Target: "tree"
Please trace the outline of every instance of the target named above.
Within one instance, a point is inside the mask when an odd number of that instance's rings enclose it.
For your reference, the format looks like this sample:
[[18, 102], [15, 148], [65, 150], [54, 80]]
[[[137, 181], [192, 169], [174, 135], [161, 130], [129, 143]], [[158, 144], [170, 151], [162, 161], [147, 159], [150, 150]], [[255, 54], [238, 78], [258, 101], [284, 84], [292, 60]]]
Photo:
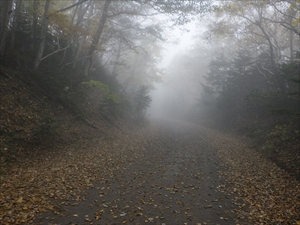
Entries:
[[38, 11], [40, 4], [39, 0], [35, 0], [33, 1], [32, 10], [32, 33], [31, 31], [32, 35], [31, 37], [32, 39], [32, 51], [35, 52], [36, 52], [36, 46], [37, 34], [38, 18]]
[[[271, 63], [270, 71], [276, 80], [276, 84], [283, 95], [286, 93], [286, 82], [280, 74], [277, 66], [284, 58], [285, 52], [293, 52], [292, 48], [294, 47], [294, 34], [291, 38], [291, 33], [287, 33], [284, 26], [280, 27], [279, 24], [284, 25], [291, 24], [295, 16], [292, 9], [293, 8], [292, 4], [284, 1], [280, 2], [275, 2], [251, 1], [249, 2], [226, 2], [223, 6], [219, 8], [218, 13], [223, 16], [224, 20], [223, 21], [229, 22], [236, 21], [237, 25], [239, 25], [239, 31], [235, 34], [238, 42], [247, 41], [248, 48], [253, 47], [253, 54], [257, 54], [268, 51], [270, 56], [269, 58]], [[289, 13], [279, 13], [287, 11]], [[241, 18], [238, 20], [233, 20], [236, 18]], [[290, 44], [285, 40], [289, 40]]]
[[6, 45], [6, 41], [9, 27], [9, 23], [12, 12], [12, 8], [13, 0], [8, 0], [6, 1], [1, 1], [0, 4], [0, 13], [1, 17], [0, 26], [0, 36], [1, 40], [0, 45], [0, 58], [3, 59], [4, 54]]
[[49, 19], [49, 12], [51, 1], [52, 0], [46, 0], [44, 8], [44, 12], [41, 24], [40, 40], [35, 58], [34, 62], [33, 63], [33, 68], [36, 69], [38, 68], [42, 58], [44, 51], [46, 40], [46, 36], [48, 27]]
[[225, 85], [228, 79], [228, 72], [230, 68], [230, 63], [222, 53], [221, 55], [216, 57], [210, 62], [206, 76], [204, 76], [205, 82], [213, 91], [220, 94], [225, 88]]
[[14, 45], [16, 37], [16, 31], [20, 28], [18, 27], [19, 25], [21, 14], [22, 4], [23, 0], [17, 0], [16, 2], [15, 11], [12, 24], [12, 30], [10, 46], [10, 50], [12, 50], [14, 47]]
[[112, 1], [110, 0], [105, 0], [104, 6], [102, 12], [101, 19], [100, 19], [98, 27], [88, 51], [88, 58], [85, 71], [85, 75], [87, 76], [89, 72], [92, 62], [92, 58], [94, 51], [95, 51], [99, 41], [105, 25], [106, 21], [108, 17], [108, 13], [109, 5], [110, 5]]
[[[158, 11], [160, 13], [172, 14], [173, 15], [177, 13], [179, 16], [176, 20], [178, 24], [182, 24], [188, 21], [188, 13], [195, 12], [200, 12], [204, 7], [208, 7], [206, 1], [188, 1], [184, 2], [176, 0], [177, 1], [169, 1], [165, 2], [157, 1], [144, 1], [134, 0], [131, 2], [137, 2], [140, 6], [144, 6], [144, 5], [148, 6], [152, 10]], [[128, 7], [122, 7], [118, 10], [109, 15], [108, 14], [109, 5], [111, 4], [111, 0], [106, 0], [103, 9], [99, 25], [93, 39], [88, 51], [88, 59], [86, 63], [85, 70], [85, 75], [88, 75], [92, 62], [92, 56], [94, 52], [102, 34], [105, 24], [108, 18], [110, 18], [121, 15], [146, 16], [150, 14], [140, 12], [133, 8], [129, 9], [130, 1], [124, 5]], [[151, 32], [152, 30], [148, 30]]]
[[141, 86], [140, 86], [136, 93], [134, 97], [134, 105], [135, 109], [134, 112], [134, 116], [135, 120], [139, 123], [144, 121], [146, 113], [147, 108], [149, 107], [152, 100], [152, 99], [149, 94], [149, 89], [147, 86], [143, 85]]

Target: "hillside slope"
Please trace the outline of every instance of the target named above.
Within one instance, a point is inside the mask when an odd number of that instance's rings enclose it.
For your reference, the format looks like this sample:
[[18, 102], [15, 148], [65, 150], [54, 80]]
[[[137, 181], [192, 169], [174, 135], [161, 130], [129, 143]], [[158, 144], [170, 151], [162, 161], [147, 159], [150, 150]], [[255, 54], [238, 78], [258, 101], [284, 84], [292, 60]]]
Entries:
[[[58, 151], [62, 152], [65, 147], [74, 145], [78, 142], [83, 140], [87, 141], [107, 135], [109, 133], [108, 128], [113, 129], [117, 127], [105, 121], [101, 115], [82, 115], [67, 105], [69, 103], [55, 96], [50, 93], [34, 79], [33, 75], [25, 72], [19, 74], [18, 71], [1, 68], [0, 76], [1, 80], [0, 85], [0, 107], [1, 111], [0, 118], [0, 145], [1, 165], [0, 176], [9, 164], [21, 161], [27, 158], [43, 156], [43, 151]], [[77, 108], [84, 113], [84, 109]]]

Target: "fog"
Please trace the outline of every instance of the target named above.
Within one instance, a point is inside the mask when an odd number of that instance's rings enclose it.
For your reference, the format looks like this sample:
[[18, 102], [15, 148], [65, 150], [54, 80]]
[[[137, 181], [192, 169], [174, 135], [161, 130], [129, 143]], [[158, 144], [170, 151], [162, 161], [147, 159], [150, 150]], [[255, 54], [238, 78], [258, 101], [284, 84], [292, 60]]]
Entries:
[[[246, 128], [253, 120], [257, 121], [258, 115], [268, 115], [270, 110], [261, 106], [267, 106], [275, 112], [282, 112], [289, 104], [288, 112], [296, 110], [295, 93], [299, 93], [299, 71], [298, 66], [300, 51], [300, 6], [299, 1], [186, 1], [179, 0], [169, 1], [78, 1], [70, 6], [70, 1], [44, 1], [38, 7], [30, 1], [12, 1], [0, 1], [5, 6], [0, 9], [2, 17], [1, 24], [5, 29], [0, 29], [1, 43], [0, 53], [2, 61], [9, 65], [17, 65], [19, 70], [23, 67], [37, 70], [44, 67], [47, 72], [53, 71], [58, 80], [53, 83], [59, 84], [58, 93], [77, 92], [76, 88], [87, 82], [98, 87], [101, 94], [110, 100], [111, 114], [137, 122], [145, 120], [145, 114], [149, 118], [160, 117], [182, 119], [192, 119], [198, 122], [212, 121], [216, 124], [235, 124], [243, 122]], [[50, 20], [47, 15], [52, 10], [55, 12]], [[98, 97], [99, 103], [102, 107], [102, 98]]]
[[[162, 82], [154, 84], [155, 89], [151, 93], [152, 103], [147, 113], [148, 118], [173, 118], [179, 120], [190, 120], [211, 126], [225, 127], [234, 129], [255, 126], [257, 119], [264, 121], [266, 117], [273, 118], [275, 114], [270, 114], [273, 109], [289, 107], [298, 111], [299, 102], [296, 97], [294, 100], [287, 98], [287, 93], [299, 93], [299, 65], [288, 72], [283, 70], [286, 66], [290, 68], [299, 58], [300, 44], [299, 35], [299, 22], [296, 22], [299, 17], [299, 4], [289, 8], [289, 3], [260, 4], [235, 2], [234, 6], [236, 11], [224, 8], [224, 10], [208, 13], [202, 18], [198, 17], [183, 26], [168, 30], [168, 42], [163, 44], [162, 60], [159, 66], [163, 68], [165, 72], [162, 76]], [[285, 95], [281, 103], [275, 95], [279, 93]], [[278, 20], [286, 21], [284, 26], [279, 25]], [[238, 11], [244, 11], [242, 16]], [[261, 24], [256, 23], [259, 19]]]
[[156, 85], [155, 90], [151, 92], [152, 102], [149, 112], [150, 116], [156, 118], [167, 118], [182, 119], [188, 116], [191, 111], [192, 107], [194, 107], [196, 103], [195, 97], [197, 94], [197, 86], [189, 73], [188, 69], [188, 65], [182, 64], [180, 59], [184, 59], [184, 55], [176, 54], [166, 69], [166, 73], [163, 79], [162, 83]]
[[[198, 40], [199, 35], [205, 31], [205, 22], [201, 22], [197, 21], [186, 25], [184, 29], [177, 28], [172, 31], [171, 36], [170, 44], [166, 44], [163, 54], [162, 62], [160, 66], [166, 71], [162, 78], [162, 82], [155, 85], [155, 89], [151, 92], [152, 102], [151, 106], [148, 111], [148, 116], [153, 119], [167, 119], [186, 120], [191, 118], [198, 107], [197, 105], [199, 96], [201, 95], [200, 84], [202, 77], [205, 73], [210, 58], [211, 52], [208, 45], [202, 40]], [[197, 42], [198, 46], [196, 48], [195, 46]], [[205, 55], [205, 57], [201, 57], [201, 55]], [[200, 26], [203, 29], [199, 29]]]

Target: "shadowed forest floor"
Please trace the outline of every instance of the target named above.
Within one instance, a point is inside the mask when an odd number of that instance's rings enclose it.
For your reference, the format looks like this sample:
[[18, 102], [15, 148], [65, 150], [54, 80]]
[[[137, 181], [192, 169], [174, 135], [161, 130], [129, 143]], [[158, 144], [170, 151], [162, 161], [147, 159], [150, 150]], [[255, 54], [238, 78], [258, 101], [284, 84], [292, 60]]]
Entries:
[[172, 121], [164, 122], [160, 121], [140, 129], [116, 133], [109, 138], [96, 139], [79, 145], [60, 154], [52, 152], [41, 161], [32, 159], [11, 168], [1, 180], [0, 217], [3, 224], [110, 224], [225, 224], [300, 224], [300, 183], [271, 162], [262, 157], [253, 149], [249, 149], [244, 142], [218, 132], [187, 123]]

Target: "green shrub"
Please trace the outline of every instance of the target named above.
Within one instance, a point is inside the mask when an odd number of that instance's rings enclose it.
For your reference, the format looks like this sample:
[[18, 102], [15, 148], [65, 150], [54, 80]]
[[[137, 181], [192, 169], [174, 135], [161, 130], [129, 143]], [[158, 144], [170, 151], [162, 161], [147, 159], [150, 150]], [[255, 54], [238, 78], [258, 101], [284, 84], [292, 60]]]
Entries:
[[119, 104], [119, 100], [117, 95], [113, 92], [110, 90], [109, 86], [99, 81], [95, 80], [90, 80], [87, 82], [82, 82], [82, 84], [88, 87], [95, 87], [100, 89], [106, 94], [107, 98], [108, 99], [112, 101], [113, 103], [118, 104]]

